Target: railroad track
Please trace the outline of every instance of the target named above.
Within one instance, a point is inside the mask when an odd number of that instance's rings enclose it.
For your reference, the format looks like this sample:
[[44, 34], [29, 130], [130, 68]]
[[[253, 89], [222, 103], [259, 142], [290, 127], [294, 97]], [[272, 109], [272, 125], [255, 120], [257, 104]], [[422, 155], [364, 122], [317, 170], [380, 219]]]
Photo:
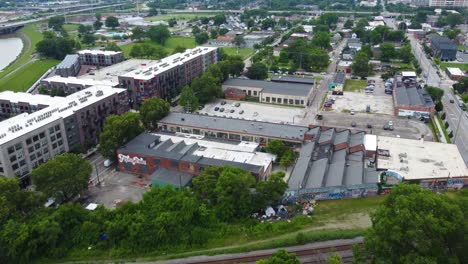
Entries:
[[[352, 250], [352, 246], [355, 244], [363, 244], [363, 237], [357, 237], [359, 238], [327, 241], [314, 243], [305, 245], [285, 248], [288, 252], [293, 253], [300, 259], [302, 263], [311, 264], [326, 263], [326, 260], [330, 254], [335, 253], [341, 256], [344, 263], [351, 263], [353, 259]], [[235, 254], [229, 254], [210, 256], [200, 256], [183, 259], [172, 260], [159, 262], [155, 263], [168, 264], [176, 263], [181, 264], [221, 264], [244, 263], [254, 263], [258, 260], [268, 258], [277, 250], [275, 248], [270, 250], [264, 250]]]

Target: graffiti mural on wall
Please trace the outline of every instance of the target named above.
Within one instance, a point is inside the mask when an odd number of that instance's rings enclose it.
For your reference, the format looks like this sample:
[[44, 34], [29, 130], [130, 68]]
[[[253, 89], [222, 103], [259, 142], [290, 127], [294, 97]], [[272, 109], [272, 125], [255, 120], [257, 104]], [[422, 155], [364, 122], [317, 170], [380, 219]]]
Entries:
[[295, 191], [287, 193], [283, 200], [284, 203], [293, 203], [298, 200], [305, 200], [309, 201], [314, 200], [331, 200], [351, 198], [357, 198], [373, 196], [377, 195], [378, 191], [377, 187], [374, 189], [355, 189], [351, 190], [343, 189], [339, 189], [331, 190], [327, 192], [319, 192], [321, 193], [311, 192], [301, 193], [299, 194]]

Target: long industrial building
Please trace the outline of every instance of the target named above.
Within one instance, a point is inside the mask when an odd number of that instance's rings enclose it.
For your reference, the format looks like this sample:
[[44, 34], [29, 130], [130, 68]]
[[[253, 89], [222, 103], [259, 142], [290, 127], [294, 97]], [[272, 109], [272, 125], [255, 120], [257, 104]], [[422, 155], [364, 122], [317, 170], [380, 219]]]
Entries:
[[106, 117], [111, 114], [119, 114], [127, 111], [128, 101], [126, 90], [115, 88], [94, 86], [62, 98], [61, 102], [56, 102], [47, 107], [32, 113], [24, 113], [0, 122], [0, 175], [8, 177], [20, 177], [22, 186], [29, 185], [29, 174], [32, 170], [56, 155], [77, 149], [89, 142], [96, 143]]
[[131, 100], [136, 106], [140, 105], [144, 100], [155, 96], [159, 98], [172, 98], [176, 96], [184, 85], [188, 84], [194, 79], [202, 74], [208, 69], [209, 65], [219, 62], [219, 48], [215, 47], [198, 47], [193, 49], [188, 50], [183, 53], [177, 53], [160, 60], [143, 68], [139, 68], [118, 77], [119, 83], [119, 87], [127, 89]]

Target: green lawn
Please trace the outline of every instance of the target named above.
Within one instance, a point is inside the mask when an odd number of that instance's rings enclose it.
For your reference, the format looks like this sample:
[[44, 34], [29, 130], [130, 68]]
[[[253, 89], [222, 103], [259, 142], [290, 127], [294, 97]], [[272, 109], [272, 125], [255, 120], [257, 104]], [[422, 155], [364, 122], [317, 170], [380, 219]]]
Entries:
[[400, 70], [415, 70], [414, 66], [410, 63], [398, 62], [391, 62], [390, 64], [393, 66], [398, 66]]
[[459, 51], [464, 51], [465, 50], [465, 46], [463, 45], [458, 45], [457, 47]]
[[[164, 46], [163, 46], [169, 56], [174, 51], [175, 47], [180, 46], [187, 48], [192, 48], [196, 47], [195, 39], [194, 38], [186, 37], [170, 37], [166, 42]], [[160, 47], [162, 46], [150, 40], [145, 40], [145, 41], [127, 44], [128, 45], [121, 46], [121, 48], [124, 53], [125, 57], [130, 57], [130, 53], [133, 46], [137, 44], [145, 43], [155, 47]]]
[[188, 20], [193, 19], [199, 17], [212, 17], [216, 15], [222, 13], [220, 12], [204, 12], [190, 13], [186, 12], [188, 13], [179, 13], [167, 14], [149, 17], [146, 17], [145, 20], [148, 21], [168, 20], [172, 18], [176, 18], [178, 20]]
[[468, 71], [468, 63], [450, 63], [442, 62], [440, 65], [441, 70], [442, 70], [446, 71], [444, 70], [448, 67], [452, 67], [459, 68], [463, 71]]
[[345, 81], [344, 91], [355, 92], [359, 92], [366, 87], [367, 83], [367, 81], [365, 80], [351, 80], [349, 79]]
[[67, 32], [75, 31], [78, 30], [79, 25], [77, 24], [64, 24], [63, 27]]
[[237, 53], [237, 48], [233, 47], [222, 47], [221, 49], [228, 55], [232, 56], [233, 55], [238, 55], [242, 57], [244, 59], [248, 58], [249, 56], [253, 54], [254, 50], [255, 49], [243, 48], [239, 48], [239, 50]]
[[[448, 133], [445, 127], [445, 123], [441, 118], [439, 114], [440, 113], [436, 113], [435, 117], [436, 117], [442, 129], [443, 135], [445, 138], [447, 143], [452, 143]], [[435, 123], [434, 125], [436, 125]]]
[[56, 65], [60, 62], [59, 60], [49, 59], [43, 59], [28, 64], [23, 67], [17, 71], [13, 74], [7, 77], [0, 80], [0, 91], [8, 90], [20, 92], [26, 91], [33, 84], [50, 68]]
[[7, 74], [9, 73], [24, 63], [25, 63], [30, 60], [30, 57], [34, 50], [37, 43], [42, 40], [42, 33], [36, 31], [36, 24], [29, 24], [21, 30], [24, 34], [28, 36], [31, 42], [31, 48], [27, 51], [25, 51], [26, 47], [25, 45], [19, 58], [16, 60], [1, 72], [0, 73], [0, 81]]

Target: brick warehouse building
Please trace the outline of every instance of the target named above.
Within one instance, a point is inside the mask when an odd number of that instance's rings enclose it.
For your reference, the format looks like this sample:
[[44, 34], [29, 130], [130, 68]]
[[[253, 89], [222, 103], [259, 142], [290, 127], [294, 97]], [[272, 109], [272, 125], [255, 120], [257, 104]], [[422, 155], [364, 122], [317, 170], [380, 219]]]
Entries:
[[118, 167], [120, 171], [149, 176], [154, 186], [157, 185], [161, 186], [168, 185], [183, 187], [189, 185], [192, 177], [197, 175], [206, 168], [212, 166], [225, 166], [227, 165], [241, 168], [249, 172], [259, 180], [263, 180], [270, 175], [272, 168], [276, 156], [271, 154], [258, 152], [259, 144], [250, 142], [239, 142], [212, 140], [207, 139], [202, 136], [193, 136], [187, 137], [187, 134], [178, 133], [176, 134], [154, 134], [142, 133], [122, 147], [117, 152]]
[[428, 93], [416, 82], [416, 74], [413, 72], [402, 72], [403, 75], [395, 77], [393, 84], [394, 112], [395, 116], [411, 116], [417, 118], [422, 116], [427, 117], [432, 117], [435, 113], [435, 105], [432, 99]]
[[142, 69], [141, 68], [122, 75], [118, 77], [119, 83], [119, 87], [127, 88], [131, 102], [136, 104], [135, 106], [140, 105], [144, 100], [155, 96], [161, 98], [172, 98], [176, 96], [183, 86], [191, 82], [192, 80], [201, 75], [208, 69], [209, 65], [219, 62], [219, 49], [215, 47], [199, 47], [169, 56], [160, 60], [156, 63], [148, 66]]

